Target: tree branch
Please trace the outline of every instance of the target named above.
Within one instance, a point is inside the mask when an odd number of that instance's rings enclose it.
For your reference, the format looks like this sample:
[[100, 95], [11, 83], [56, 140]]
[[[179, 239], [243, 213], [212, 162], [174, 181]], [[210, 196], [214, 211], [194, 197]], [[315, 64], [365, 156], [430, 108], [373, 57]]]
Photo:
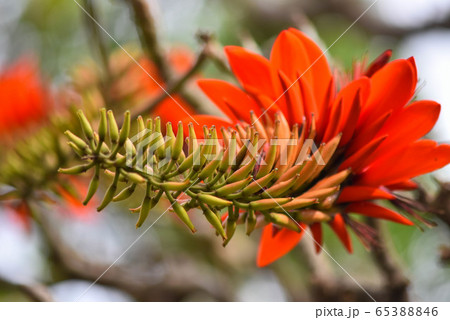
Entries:
[[160, 76], [165, 83], [171, 80], [171, 71], [165, 59], [163, 51], [158, 41], [154, 20], [146, 2], [142, 0], [126, 0], [126, 2], [129, 6], [133, 14], [137, 29], [144, 51], [148, 54], [149, 58], [156, 66]]
[[374, 229], [376, 245], [372, 246], [371, 252], [372, 256], [384, 279], [384, 286], [386, 293], [382, 301], [388, 301], [392, 302], [397, 301], [408, 301], [408, 297], [407, 290], [409, 283], [408, 279], [405, 278], [403, 274], [389, 254], [386, 244], [381, 234], [381, 228], [379, 219], [368, 218], [367, 221], [368, 225]]

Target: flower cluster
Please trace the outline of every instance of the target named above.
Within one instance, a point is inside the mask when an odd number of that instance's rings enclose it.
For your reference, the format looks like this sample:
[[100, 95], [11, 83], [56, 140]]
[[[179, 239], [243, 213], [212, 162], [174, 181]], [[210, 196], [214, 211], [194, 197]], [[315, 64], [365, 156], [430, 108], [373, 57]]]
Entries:
[[[281, 131], [279, 137], [287, 139], [290, 135], [289, 128], [299, 125], [306, 136], [312, 137], [316, 144], [328, 143], [340, 133], [340, 144], [322, 172], [303, 187], [316, 184], [346, 170], [352, 171], [341, 183], [341, 191], [326, 200], [326, 207], [314, 207], [333, 218], [328, 223], [351, 253], [352, 246], [347, 229], [350, 225], [366, 245], [369, 240], [358, 223], [351, 218], [352, 213], [408, 224], [413, 223], [397, 212], [374, 203], [373, 200], [386, 199], [418, 220], [422, 220], [416, 212], [418, 208], [412, 201], [398, 196], [394, 191], [415, 189], [418, 185], [410, 179], [448, 165], [450, 161], [450, 145], [439, 145], [433, 140], [419, 139], [431, 130], [439, 116], [440, 105], [433, 101], [412, 101], [417, 85], [417, 71], [413, 58], [396, 60], [388, 63], [391, 54], [388, 50], [365, 69], [361, 65], [355, 72], [352, 80], [336, 81], [324, 54], [316, 44], [303, 33], [294, 28], [281, 32], [275, 41], [269, 59], [240, 47], [230, 46], [225, 48], [230, 66], [241, 87], [221, 80], [199, 80], [199, 85], [224, 114], [224, 118], [201, 115], [193, 117], [201, 124], [222, 126], [226, 127], [238, 125], [244, 129], [256, 127], [257, 123], [252, 117], [251, 111], [267, 131], [273, 130], [277, 117], [284, 123], [286, 130]], [[302, 233], [269, 225], [264, 229], [259, 250], [258, 264], [262, 266], [270, 263], [291, 250], [302, 237]], [[311, 223], [309, 226], [319, 251], [322, 245], [322, 227], [320, 223]], [[303, 171], [298, 171], [300, 181], [306, 179]], [[295, 196], [295, 188], [290, 188], [291, 193]]]

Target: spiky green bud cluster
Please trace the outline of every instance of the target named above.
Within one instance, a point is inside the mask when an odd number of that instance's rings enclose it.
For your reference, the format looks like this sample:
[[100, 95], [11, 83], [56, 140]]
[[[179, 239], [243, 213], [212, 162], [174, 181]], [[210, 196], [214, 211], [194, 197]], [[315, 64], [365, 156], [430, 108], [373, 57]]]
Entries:
[[[110, 203], [127, 199], [141, 186], [146, 191], [138, 209], [139, 217], [136, 226], [140, 227], [163, 195], [170, 201], [172, 209], [191, 231], [195, 233], [195, 228], [186, 211], [194, 208], [200, 209], [207, 220], [223, 239], [225, 244], [231, 239], [238, 224], [245, 224], [247, 234], [251, 233], [255, 228], [270, 223], [300, 232], [300, 222], [309, 223], [329, 221], [332, 217], [316, 209], [324, 209], [335, 200], [340, 183], [346, 179], [350, 171], [346, 170], [318, 181], [318, 177], [325, 166], [317, 161], [295, 161], [305, 145], [304, 129], [300, 135], [295, 125], [290, 135], [295, 141], [294, 147], [287, 147], [287, 163], [280, 162], [283, 144], [275, 143], [260, 143], [261, 135], [277, 140], [282, 129], [279, 121], [275, 121], [274, 129], [270, 135], [257, 124], [244, 130], [222, 129], [223, 145], [215, 127], [203, 128], [204, 139], [197, 139], [193, 125], [189, 123], [187, 139], [182, 123], [178, 124], [175, 135], [171, 123], [167, 123], [164, 135], [159, 117], [145, 121], [140, 116], [137, 120], [136, 130], [132, 130], [129, 111], [125, 115], [120, 131], [112, 111], [102, 110], [98, 132], [94, 132], [90, 124], [80, 111], [79, 118], [85, 137], [80, 137], [66, 131], [69, 144], [85, 163], [70, 168], [60, 169], [61, 174], [79, 174], [88, 170], [94, 170], [85, 203], [89, 201], [97, 190], [101, 169], [114, 177], [98, 208], [99, 212]], [[339, 143], [340, 135], [321, 147], [308, 159], [312, 160], [320, 156], [327, 164], [333, 155]], [[178, 199], [183, 192], [189, 198], [182, 203]], [[119, 182], [124, 182], [126, 187], [119, 187]], [[132, 131], [138, 132], [131, 136]]]

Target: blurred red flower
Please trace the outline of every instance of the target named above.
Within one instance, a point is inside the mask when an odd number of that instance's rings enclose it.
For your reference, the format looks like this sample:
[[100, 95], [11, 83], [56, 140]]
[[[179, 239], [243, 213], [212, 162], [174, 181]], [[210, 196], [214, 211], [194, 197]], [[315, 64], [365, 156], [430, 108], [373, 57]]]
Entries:
[[16, 132], [22, 130], [42, 121], [49, 115], [50, 108], [47, 89], [43, 83], [36, 64], [30, 59], [23, 58], [7, 68], [0, 73], [0, 137], [7, 135], [12, 135]]
[[[250, 110], [268, 127], [272, 126], [275, 113], [281, 113], [289, 126], [299, 124], [306, 128], [306, 134], [315, 127], [314, 141], [318, 145], [329, 141], [341, 132], [340, 145], [328, 166], [335, 168], [334, 173], [351, 167], [353, 173], [342, 183], [339, 197], [326, 212], [334, 217], [328, 224], [337, 235], [349, 252], [353, 251], [347, 227], [350, 226], [364, 241], [364, 235], [358, 234], [357, 223], [347, 214], [354, 213], [366, 216], [389, 220], [408, 225], [414, 224], [398, 212], [375, 204], [371, 200], [386, 199], [395, 202], [403, 202], [391, 191], [415, 189], [418, 185], [410, 179], [446, 166], [450, 161], [450, 145], [439, 145], [433, 140], [418, 140], [432, 129], [440, 114], [440, 105], [433, 101], [412, 101], [417, 83], [417, 69], [413, 58], [396, 60], [388, 63], [391, 54], [388, 50], [366, 68], [360, 65], [352, 80], [338, 81], [332, 73], [326, 58], [319, 47], [302, 32], [292, 28], [282, 32], [275, 41], [269, 59], [238, 46], [227, 46], [225, 50], [230, 66], [241, 87], [221, 80], [206, 79], [197, 81], [204, 92], [220, 109], [226, 117], [199, 115], [194, 118], [201, 124], [229, 127], [239, 123], [245, 126], [251, 123]], [[260, 267], [271, 263], [291, 250], [303, 236], [305, 230], [299, 233], [284, 228], [279, 229], [273, 225], [267, 225], [263, 231], [257, 261]], [[317, 248], [319, 252], [322, 245], [322, 223], [314, 223], [309, 226]], [[407, 207], [410, 201], [401, 205]], [[406, 208], [411, 212], [416, 208]]]
[[[17, 141], [30, 135], [33, 129], [37, 129], [47, 124], [47, 120], [55, 109], [56, 102], [50, 93], [47, 85], [42, 79], [38, 66], [32, 59], [23, 57], [0, 73], [0, 141], [12, 142]], [[85, 216], [86, 212], [90, 210], [94, 212], [95, 201], [87, 208], [83, 207], [78, 195], [83, 194], [86, 190], [87, 186], [78, 179], [72, 179], [71, 184], [75, 190], [71, 193], [61, 187], [58, 188], [58, 192], [62, 199], [62, 203], [58, 203], [62, 211], [70, 213], [73, 216]], [[28, 231], [31, 228], [30, 219], [32, 212], [29, 201], [25, 199], [12, 200], [12, 204], [8, 206], [17, 214], [18, 222], [19, 220]], [[7, 142], [7, 147], [11, 144]]]

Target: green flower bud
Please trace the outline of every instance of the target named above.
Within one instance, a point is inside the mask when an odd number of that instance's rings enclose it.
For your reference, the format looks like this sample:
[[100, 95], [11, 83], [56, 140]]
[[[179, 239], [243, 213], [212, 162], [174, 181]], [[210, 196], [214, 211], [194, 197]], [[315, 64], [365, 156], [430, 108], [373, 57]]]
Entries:
[[195, 152], [198, 148], [198, 143], [194, 128], [192, 123], [189, 123], [188, 128], [189, 126], [189, 136], [188, 153], [189, 155]]
[[77, 114], [79, 118], [83, 132], [86, 137], [89, 141], [93, 141], [94, 139], [94, 133], [92, 128], [89, 122], [84, 114], [82, 110], [78, 110]]
[[178, 129], [177, 134], [174, 145], [171, 152], [172, 152], [172, 159], [174, 160], [178, 160], [179, 157], [182, 152], [184, 140], [183, 127], [181, 120], [178, 124]]
[[216, 195], [221, 196], [225, 196], [233, 193], [245, 187], [253, 178], [254, 177], [250, 176], [246, 178], [246, 179], [229, 184], [219, 188], [215, 191]]
[[171, 204], [174, 211], [177, 215], [188, 228], [195, 234], [196, 230], [191, 221], [185, 209], [174, 199], [170, 193], [171, 192], [166, 192], [166, 195]]
[[118, 143], [119, 146], [123, 146], [125, 142], [128, 137], [129, 136], [131, 123], [130, 122], [130, 113], [128, 110], [126, 113], [125, 111], [125, 116], [124, 121], [122, 127], [120, 131]]
[[109, 127], [110, 138], [113, 145], [117, 144], [119, 137], [119, 131], [118, 126], [113, 113], [111, 109], [107, 113], [108, 117]]
[[269, 219], [269, 221], [280, 226], [296, 232], [301, 232], [302, 230], [297, 222], [296, 222], [286, 215], [285, 214], [277, 213], [270, 213], [266, 215]]
[[228, 206], [232, 205], [232, 202], [218, 197], [212, 195], [202, 194], [198, 194], [198, 200], [211, 206], [217, 206], [221, 207]]
[[201, 205], [204, 214], [209, 223], [213, 226], [223, 239], [227, 238], [225, 231], [223, 228], [222, 223], [220, 219], [211, 209], [204, 205]]
[[83, 201], [83, 205], [87, 205], [88, 201], [89, 202], [96, 192], [99, 184], [100, 166], [101, 165], [96, 165], [94, 175], [91, 180], [89, 186], [87, 194], [85, 200]]
[[102, 202], [97, 209], [97, 211], [100, 211], [104, 209], [112, 200], [116, 191], [118, 182], [119, 182], [120, 173], [120, 169], [116, 169], [116, 170], [113, 182], [112, 183], [107, 190], [102, 201]]
[[273, 170], [268, 174], [254, 181], [242, 190], [242, 195], [247, 196], [253, 194], [261, 190], [271, 182], [277, 175], [277, 173], [278, 169], [276, 168]]
[[80, 149], [84, 152], [87, 153], [89, 149], [89, 148], [85, 141], [80, 138], [71, 132], [72, 131], [67, 130], [64, 134], [68, 137], [68, 139]]
[[246, 222], [246, 234], [249, 235], [252, 233], [255, 228], [257, 219], [256, 220], [256, 215], [253, 209], [251, 208], [249, 208], [247, 213]]
[[189, 187], [191, 184], [190, 180], [185, 180], [187, 181], [179, 182], [164, 182], [159, 184], [159, 188], [160, 187], [165, 191], [182, 191]]
[[101, 142], [105, 141], [107, 133], [107, 119], [106, 110], [107, 109], [103, 108], [101, 110], [101, 115], [99, 124], [98, 129], [99, 142], [101, 143]]
[[266, 199], [253, 201], [249, 203], [250, 207], [251, 208], [258, 211], [267, 210], [268, 210], [279, 207], [291, 201], [293, 199], [291, 198], [272, 198], [270, 199]]
[[232, 174], [231, 176], [227, 178], [226, 182], [229, 183], [235, 182], [246, 178], [250, 173], [253, 169], [256, 163], [256, 159], [255, 158], [251, 158], [253, 159], [247, 164], [243, 166]]
[[58, 169], [58, 172], [64, 174], [78, 174], [86, 172], [89, 169], [93, 166], [93, 163], [88, 163], [90, 164], [86, 164], [74, 166], [70, 168], [62, 168]]
[[136, 228], [140, 228], [147, 218], [151, 209], [151, 198], [147, 196], [144, 198], [140, 209], [139, 216], [138, 220], [136, 224]]
[[115, 202], [121, 201], [129, 198], [134, 192], [137, 185], [138, 184], [134, 183], [133, 184], [129, 186], [122, 190], [119, 194], [114, 197], [112, 201]]
[[267, 175], [272, 170], [273, 166], [275, 163], [278, 151], [277, 137], [274, 138], [275, 142], [270, 142], [269, 150], [268, 151], [264, 159], [265, 163], [260, 166], [256, 175], [257, 180], [258, 179], [262, 177]]

